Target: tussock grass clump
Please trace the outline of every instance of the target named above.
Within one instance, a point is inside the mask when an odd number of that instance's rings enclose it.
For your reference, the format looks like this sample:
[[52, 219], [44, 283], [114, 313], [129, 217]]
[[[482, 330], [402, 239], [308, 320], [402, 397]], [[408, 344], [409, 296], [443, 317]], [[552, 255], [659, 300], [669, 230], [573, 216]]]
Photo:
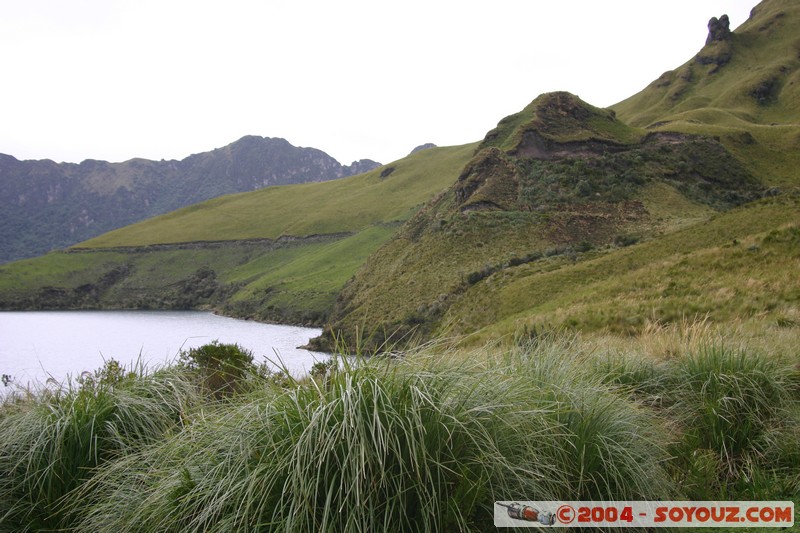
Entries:
[[554, 499], [580, 496], [630, 498], [665, 497], [673, 492], [662, 464], [667, 456], [656, 443], [657, 425], [652, 417], [581, 370], [580, 360], [562, 351], [571, 347], [553, 344], [548, 349], [532, 346], [491, 360], [485, 356], [463, 358], [426, 350], [397, 359], [378, 357], [345, 364], [321, 382], [311, 380], [283, 390], [239, 396], [162, 443], [103, 467], [88, 489], [98, 496], [80, 527], [89, 531], [168, 531], [415, 531], [484, 530], [491, 526], [493, 501], [505, 499]]
[[65, 504], [69, 494], [91, 477], [96, 467], [142, 445], [153, 443], [179, 424], [186, 408], [197, 401], [192, 383], [174, 369], [148, 374], [143, 367], [127, 373], [112, 359], [93, 375], [84, 375], [77, 383], [71, 382], [59, 387], [29, 391], [6, 398], [0, 412], [0, 523], [7, 531], [56, 530], [69, 527], [74, 515]]
[[669, 427], [670, 439], [662, 439], [672, 455], [669, 468], [685, 498], [698, 500], [727, 498], [780, 499], [800, 497], [800, 395], [800, 383], [797, 379], [797, 333], [780, 328], [763, 329], [741, 324], [715, 327], [707, 318], [693, 321], [685, 320], [669, 325], [650, 323], [639, 337], [625, 341], [604, 337], [593, 348], [599, 352], [592, 365], [602, 381], [651, 408], [652, 412]]
[[786, 381], [786, 374], [776, 361], [742, 350], [711, 344], [680, 360], [675, 377], [678, 388], [676, 392], [677, 407], [685, 410], [691, 439], [700, 447], [716, 450], [728, 463], [752, 448], [772, 422], [783, 416], [786, 403], [790, 397]]
[[766, 487], [753, 486], [759, 479], [768, 484], [764, 473], [788, 468], [794, 470], [800, 465], [796, 451], [800, 442], [800, 422], [790, 374], [791, 366], [777, 357], [771, 357], [739, 347], [734, 348], [717, 343], [709, 343], [677, 361], [673, 377], [675, 399], [672, 414], [684, 427], [683, 449], [678, 454], [688, 461], [687, 491], [705, 493], [711, 486], [722, 492], [749, 490], [757, 493]]
[[518, 368], [522, 379], [537, 383], [539, 394], [554, 399], [558, 408], [549, 415], [562, 430], [555, 442], [560, 447], [559, 468], [569, 489], [558, 497], [562, 499], [609, 499], [612, 495], [620, 500], [670, 498], [675, 489], [665, 470], [669, 457], [665, 450], [665, 425], [642, 403], [629, 394], [626, 387], [608, 383], [607, 375], [596, 367], [597, 356], [591, 344], [580, 341], [576, 336], [557, 336], [547, 335], [519, 353], [520, 360], [511, 366]]
[[670, 378], [665, 363], [641, 355], [635, 356], [630, 354], [617, 352], [598, 357], [593, 363], [594, 369], [601, 381], [611, 387], [628, 394], [639, 401], [649, 405], [658, 407], [668, 400], [668, 394], [670, 387]]
[[484, 531], [492, 527], [494, 500], [552, 500], [785, 499], [799, 496], [800, 419], [791, 362], [710, 337], [703, 342], [687, 330], [661, 332], [680, 337], [663, 345], [646, 338], [640, 349], [660, 352], [660, 359], [562, 334], [540, 334], [506, 348], [497, 345], [470, 352], [442, 343], [403, 354], [331, 360], [303, 379], [248, 373], [237, 390], [220, 401], [202, 384], [203, 372], [180, 366], [151, 374], [126, 374], [110, 368], [75, 386], [5, 403], [0, 413], [3, 477], [0, 481], [3, 526], [12, 530], [149, 531]]

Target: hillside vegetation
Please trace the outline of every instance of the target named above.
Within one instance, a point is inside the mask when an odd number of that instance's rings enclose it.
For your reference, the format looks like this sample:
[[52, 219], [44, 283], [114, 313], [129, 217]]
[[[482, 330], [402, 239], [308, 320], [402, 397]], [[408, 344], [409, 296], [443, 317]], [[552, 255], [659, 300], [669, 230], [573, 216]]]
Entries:
[[[411, 336], [462, 335], [486, 329], [508, 333], [542, 325], [635, 332], [648, 319], [669, 321], [714, 311], [714, 317], [726, 320], [759, 314], [767, 308], [730, 309], [736, 299], [708, 298], [724, 284], [695, 284], [711, 266], [697, 260], [680, 276], [657, 271], [653, 266], [686, 259], [686, 254], [709, 254], [712, 249], [736, 242], [757, 242], [765, 232], [797, 221], [798, 206], [795, 195], [779, 195], [753, 207], [751, 203], [766, 193], [766, 187], [714, 137], [657, 132], [647, 134], [621, 124], [611, 113], [593, 108], [566, 92], [539, 96], [521, 115], [552, 117], [542, 132], [539, 119], [520, 120], [520, 115], [509, 117], [490, 133], [450, 190], [428, 204], [366, 263], [338, 297], [329, 334], [374, 348]], [[653, 301], [653, 293], [628, 291], [618, 276], [632, 272], [645, 273], [641, 283], [661, 287], [665, 279], [678, 288], [689, 282], [711, 304], [696, 306], [683, 289], [674, 291], [674, 299]], [[776, 292], [769, 311], [793, 313], [792, 294]], [[777, 277], [797, 259], [790, 246], [774, 265]], [[733, 281], [749, 268], [745, 261], [730, 271], [729, 291], [748, 292]], [[597, 292], [603, 284], [615, 287], [598, 300]], [[618, 290], [633, 297], [623, 305]], [[590, 311], [575, 302], [588, 299]]]
[[223, 197], [109, 233], [68, 250], [0, 266], [0, 309], [77, 309], [86, 308], [189, 309], [194, 308], [217, 309], [232, 315], [263, 320], [319, 325], [325, 323], [338, 291], [375, 249], [428, 198], [451, 183], [474, 150], [474, 144], [460, 147], [428, 149], [366, 174], [318, 184], [274, 187], [250, 193]]
[[800, 40], [800, 5], [783, 0], [766, 0], [754, 9], [751, 18], [734, 33], [727, 27], [727, 16], [712, 20], [707, 45], [686, 64], [663, 75], [638, 94], [604, 111], [563, 92], [541, 96], [519, 113], [506, 117], [489, 133], [452, 188], [430, 202], [361, 268], [338, 297], [331, 325], [319, 346], [341, 337], [374, 348], [403, 339], [470, 334], [481, 340], [543, 327], [563, 327], [636, 333], [649, 321], [673, 321], [685, 316], [706, 316], [719, 321], [757, 321], [794, 327], [798, 317], [797, 288], [788, 272], [797, 268], [796, 236], [800, 214], [797, 201], [800, 161]]
[[721, 32], [693, 58], [674, 70], [668, 71], [640, 92], [613, 106], [619, 118], [631, 125], [657, 131], [680, 131], [715, 135], [768, 185], [798, 185], [797, 170], [800, 166], [800, 36], [798, 29], [800, 5], [790, 0], [766, 0], [756, 5], [749, 19], [733, 32]]

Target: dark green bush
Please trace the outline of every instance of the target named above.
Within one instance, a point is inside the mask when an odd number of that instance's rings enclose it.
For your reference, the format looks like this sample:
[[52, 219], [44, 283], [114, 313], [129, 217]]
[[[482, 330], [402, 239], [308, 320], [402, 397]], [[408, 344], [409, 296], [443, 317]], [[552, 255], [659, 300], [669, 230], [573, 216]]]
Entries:
[[185, 351], [181, 352], [179, 359], [182, 364], [191, 369], [199, 372], [204, 388], [216, 399], [227, 397], [242, 389], [247, 377], [257, 374], [257, 368], [253, 361], [253, 353], [237, 344], [224, 344], [216, 340], [211, 343]]
[[620, 234], [615, 236], [614, 240], [614, 244], [620, 247], [630, 246], [637, 243], [640, 238], [634, 235], [626, 234]]

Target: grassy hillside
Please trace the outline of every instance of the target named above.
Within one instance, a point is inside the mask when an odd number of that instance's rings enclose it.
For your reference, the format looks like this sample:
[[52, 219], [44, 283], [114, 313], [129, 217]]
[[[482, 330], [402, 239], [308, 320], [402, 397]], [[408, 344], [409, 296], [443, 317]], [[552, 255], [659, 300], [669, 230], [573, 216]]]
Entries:
[[202, 241], [223, 241], [264, 238], [275, 239], [282, 236], [298, 237], [359, 231], [375, 223], [388, 223], [406, 220], [415, 208], [452, 183], [466, 160], [472, 155], [475, 145], [423, 150], [396, 162], [358, 176], [322, 183], [304, 184], [288, 187], [272, 187], [253, 192], [221, 197], [108, 233], [80, 244], [79, 248], [102, 248]]
[[555, 257], [516, 267], [502, 269], [472, 287], [441, 321], [451, 333], [474, 335], [472, 342], [550, 328], [563, 328], [590, 331], [604, 330], [625, 334], [638, 334], [651, 323], [679, 323], [686, 319], [704, 318], [716, 323], [756, 322], [761, 325], [793, 329], [800, 327], [800, 290], [792, 274], [800, 263], [800, 196], [795, 195], [767, 200], [729, 211], [665, 236], [623, 248], [612, 247], [585, 252], [574, 257]]
[[613, 106], [619, 118], [634, 126], [655, 130], [702, 132], [719, 136], [725, 145], [767, 183], [775, 185], [797, 185], [799, 181], [797, 170], [800, 166], [800, 38], [798, 30], [800, 4], [792, 0], [765, 0], [754, 9], [751, 18], [730, 34], [730, 40], [710, 42], [693, 58], [674, 70], [666, 72], [642, 91]]
[[364, 159], [345, 167], [319, 149], [294, 147], [284, 139], [247, 136], [229, 145], [207, 152], [192, 155], [182, 160], [154, 161], [138, 158], [119, 163], [87, 160], [79, 164], [37, 160], [20, 161], [11, 156], [0, 154], [0, 174], [3, 178], [0, 199], [0, 263], [31, 257], [78, 243], [111, 230], [225, 194], [256, 190], [267, 186], [324, 181], [357, 174], [376, 168], [380, 164]]
[[475, 145], [424, 150], [374, 172], [324, 183], [269, 188], [251, 193], [222, 197], [106, 234], [69, 250], [0, 266], [0, 309], [89, 308], [214, 308], [229, 314], [263, 320], [311, 324], [324, 324], [339, 290], [366, 258], [397, 230], [398, 225], [433, 194], [450, 185], [473, 152]]
[[[594, 108], [566, 92], [540, 96], [520, 114], [505, 119], [486, 138], [451, 189], [432, 200], [361, 268], [338, 297], [329, 334], [376, 349], [385, 342], [415, 335], [468, 334], [480, 330], [509, 333], [511, 328], [498, 326], [514, 315], [519, 329], [543, 322], [585, 329], [610, 328], [631, 333], [649, 316], [656, 320], [672, 320], [701, 311], [690, 306], [656, 313], [644, 301], [617, 311], [593, 293], [591, 282], [609, 281], [619, 274], [616, 268], [591, 266], [589, 259], [603, 256], [609, 265], [629, 264], [627, 257], [639, 242], [663, 254], [640, 258], [641, 264], [659, 263], [677, 252], [669, 239], [691, 251], [686, 235], [709, 234], [704, 247], [721, 245], [795, 220], [797, 204], [782, 198], [773, 200], [774, 213], [758, 209], [735, 208], [731, 220], [743, 220], [737, 233], [725, 240], [722, 231], [708, 234], [709, 223], [716, 215], [759, 198], [766, 187], [714, 138], [675, 133], [644, 133], [619, 122], [612, 113]], [[584, 297], [606, 311], [590, 318], [573, 316], [573, 310], [554, 307], [561, 299]], [[738, 313], [729, 308], [717, 315], [732, 320]], [[504, 293], [505, 279], [517, 280]], [[682, 306], [679, 295], [671, 305]], [[540, 117], [554, 117], [543, 124]], [[700, 286], [701, 293], [712, 288]], [[653, 278], [656, 287], [662, 278]]]
[[729, 40], [710, 42], [693, 58], [674, 70], [666, 72], [642, 91], [612, 107], [621, 119], [635, 126], [644, 127], [676, 120], [696, 118], [701, 122], [732, 125], [741, 122], [750, 124], [793, 123], [800, 121], [800, 75], [797, 71], [800, 48], [800, 37], [796, 32], [800, 6], [792, 0], [763, 0], [753, 11], [750, 18], [731, 34]]
[[[612, 109], [599, 109], [566, 92], [541, 95], [520, 112], [505, 118], [478, 144], [426, 150], [362, 175], [325, 183], [273, 188], [223, 197], [117, 230], [80, 244], [69, 252], [0, 269], [0, 301], [4, 307], [213, 307], [242, 317], [321, 324], [331, 318], [328, 342], [334, 333], [378, 347], [388, 337], [480, 332], [483, 338], [538, 324], [635, 332], [649, 319], [669, 321], [706, 312], [720, 322], [758, 317], [787, 324], [794, 322], [794, 294], [782, 276], [795, 263], [791, 248], [765, 242], [772, 230], [791, 242], [797, 210], [793, 189], [800, 184], [796, 169], [800, 163], [797, 85], [800, 13], [796, 5], [784, 0], [766, 0], [739, 30], [715, 32], [699, 55]], [[736, 277], [746, 275], [748, 257], [762, 266], [752, 284], [735, 284]], [[769, 258], [743, 254], [736, 242], [771, 250]], [[713, 283], [716, 261], [731, 261], [730, 272]], [[627, 282], [646, 289], [630, 291]], [[684, 258], [691, 267], [678, 268]]]
[[707, 45], [685, 65], [666, 73], [641, 92], [605, 111], [565, 93], [542, 94], [521, 112], [505, 118], [487, 136], [450, 191], [430, 202], [366, 263], [338, 297], [328, 338], [341, 337], [377, 348], [388, 339], [473, 334], [484, 340], [544, 325], [635, 333], [649, 321], [673, 321], [701, 314], [717, 321], [758, 320], [795, 327], [798, 295], [788, 272], [796, 269], [795, 238], [799, 216], [796, 192], [800, 179], [800, 5], [787, 0], [765, 0], [736, 32], [730, 32], [723, 17], [712, 24]]

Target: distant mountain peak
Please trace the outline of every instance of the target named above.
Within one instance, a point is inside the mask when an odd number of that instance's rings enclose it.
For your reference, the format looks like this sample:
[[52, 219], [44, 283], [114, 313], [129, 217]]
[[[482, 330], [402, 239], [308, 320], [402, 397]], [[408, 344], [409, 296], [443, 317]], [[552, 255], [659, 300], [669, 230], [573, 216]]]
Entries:
[[416, 147], [411, 151], [409, 155], [424, 150], [437, 147], [437, 145], [433, 143], [426, 143]]

